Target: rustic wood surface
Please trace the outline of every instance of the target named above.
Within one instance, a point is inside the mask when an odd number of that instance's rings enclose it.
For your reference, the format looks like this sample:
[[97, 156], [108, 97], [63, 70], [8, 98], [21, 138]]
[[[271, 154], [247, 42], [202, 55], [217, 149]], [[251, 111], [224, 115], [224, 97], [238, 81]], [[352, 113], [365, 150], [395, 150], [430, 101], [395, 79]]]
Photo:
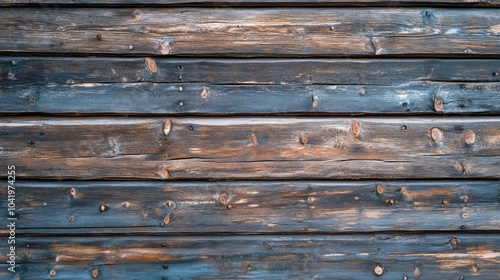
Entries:
[[[273, 233], [328, 233], [397, 231], [453, 231], [500, 230], [498, 222], [498, 197], [500, 190], [500, 181], [460, 181], [420, 182], [411, 181], [349, 182], [298, 181], [274, 182], [261, 181], [249, 182], [174, 182], [170, 183], [150, 182], [17, 182], [18, 207], [17, 216], [17, 234], [71, 234], [159, 234], [177, 235], [234, 233], [238, 234]], [[6, 219], [8, 211], [3, 211], [0, 217]], [[6, 196], [7, 189], [1, 188], [0, 194]]]
[[[94, 279], [166, 279], [236, 279], [322, 279], [326, 278], [357, 279], [413, 279], [493, 279], [500, 277], [498, 266], [500, 262], [500, 247], [499, 236], [495, 234], [472, 235], [466, 234], [398, 235], [386, 234], [364, 235], [310, 236], [306, 235], [278, 236], [158, 237], [147, 236], [111, 237], [27, 237], [19, 241], [19, 262], [16, 274], [8, 279]], [[6, 256], [2, 253], [0, 260], [5, 264]]]
[[216, 6], [220, 7], [233, 6], [263, 6], [267, 7], [284, 5], [289, 6], [308, 6], [312, 5], [333, 6], [389, 6], [393, 7], [412, 6], [438, 6], [465, 7], [469, 6], [474, 7], [492, 7], [500, 5], [500, 1], [496, 0], [421, 0], [417, 1], [413, 0], [358, 0], [354, 1], [350, 0], [68, 0], [0, 0], [0, 6], [16, 6], [30, 4], [35, 5], [35, 4], [48, 11], [57, 11], [61, 5], [67, 6], [72, 5], [87, 5], [92, 6], [107, 5], [120, 6], [143, 5], [182, 5], [187, 6], [191, 5], [204, 6]]
[[257, 114], [306, 115], [336, 115], [345, 114], [358, 115], [403, 114], [407, 115], [436, 114], [489, 114], [500, 113], [500, 83], [452, 83], [416, 82], [399, 86], [317, 85], [236, 85], [192, 84], [132, 83], [83, 83], [75, 85], [56, 85], [40, 86], [28, 85], [4, 87], [0, 89], [0, 112], [11, 114], [38, 113], [47, 114], [93, 114], [160, 115], [168, 114], [186, 115], [253, 115]]
[[137, 58], [122, 59], [108, 58], [47, 58], [13, 57], [0, 60], [2, 81], [0, 108], [2, 113], [87, 114], [208, 114], [212, 115], [273, 114], [439, 114], [443, 113], [460, 114], [480, 113], [484, 114], [499, 113], [500, 85], [500, 60], [212, 60]]
[[240, 8], [80, 8], [60, 8], [55, 13], [39, 8], [10, 8], [0, 10], [0, 53], [21, 53], [81, 55], [97, 54], [118, 55], [195, 56], [281, 57], [352, 56], [459, 56], [463, 57], [496, 56], [500, 53], [499, 35], [500, 31], [500, 13], [494, 9], [396, 8], [372, 8], [368, 9], [344, 8], [274, 8], [262, 9]]
[[498, 178], [499, 154], [500, 119], [493, 117], [468, 118], [464, 117], [444, 118], [295, 118], [54, 118], [25, 117], [0, 119], [0, 132], [3, 139], [1, 164], [15, 164], [18, 168], [18, 175], [24, 178], [89, 179], [172, 179], [251, 178], [255, 179], [274, 178], [336, 178]]
[[463, 83], [500, 82], [500, 60], [496, 59], [330, 59], [215, 59], [146, 57], [142, 58], [80, 57], [0, 57], [0, 80], [2, 87], [25, 84], [32, 85], [51, 85], [56, 84], [75, 85], [83, 83], [137, 83], [141, 82], [182, 84], [191, 83], [203, 83], [217, 85], [357, 85], [400, 86], [413, 82], [423, 82], [436, 83], [440, 82]]

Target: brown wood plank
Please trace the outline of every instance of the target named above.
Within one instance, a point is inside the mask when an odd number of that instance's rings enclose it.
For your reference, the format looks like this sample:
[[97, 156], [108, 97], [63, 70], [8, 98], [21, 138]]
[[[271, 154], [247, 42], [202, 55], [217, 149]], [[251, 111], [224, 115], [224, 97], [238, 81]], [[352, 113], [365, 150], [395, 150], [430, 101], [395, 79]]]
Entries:
[[[344, 233], [348, 232], [407, 231], [500, 230], [498, 222], [498, 197], [500, 186], [498, 181], [462, 181], [425, 182], [405, 181], [320, 182], [314, 181], [258, 182], [173, 182], [169, 183], [151, 182], [33, 182], [17, 181], [16, 186], [16, 234], [23, 234], [155, 234], [170, 235], [191, 234], [219, 234], [223, 233], [242, 234], [267, 233]], [[7, 198], [7, 188], [1, 188], [0, 194]], [[7, 211], [2, 211], [0, 217], [7, 220]], [[426, 222], [417, 222], [424, 217]]]
[[291, 6], [298, 5], [302, 6], [311, 4], [329, 6], [389, 6], [394, 7], [423, 5], [421, 6], [441, 6], [445, 5], [450, 6], [471, 6], [475, 7], [492, 6], [498, 6], [500, 3], [498, 0], [403, 0], [358, 0], [354, 1], [344, 0], [126, 0], [69, 0], [0, 0], [0, 6], [14, 6], [30, 4], [35, 4], [49, 11], [57, 11], [61, 5], [67, 6], [70, 5], [111, 5], [118, 6], [141, 5], [211, 5], [216, 5], [220, 7], [229, 6], [248, 6], [252, 5], [263, 6], [278, 6], [282, 5]]
[[498, 178], [500, 125], [497, 117], [466, 118], [462, 117], [433, 119], [429, 118], [189, 118], [26, 118], [1, 118], [0, 129], [3, 141], [1, 163], [5, 165], [15, 164], [18, 168], [18, 175], [23, 178], [90, 179], [120, 178], [125, 179], [140, 178], [144, 179], [245, 178], [329, 178]]
[[374, 8], [361, 10], [352, 8], [296, 8], [245, 9], [241, 8], [155, 8], [121, 9], [99, 8], [60, 8], [56, 14], [37, 8], [10, 8], [0, 10], [0, 52], [6, 53], [95, 54], [181, 56], [238, 56], [243, 57], [266, 56], [350, 56], [429, 55], [434, 57], [438, 55], [471, 57], [489, 55], [496, 56], [500, 52], [499, 37], [500, 13], [494, 9], [392, 8]]
[[[73, 237], [27, 237], [19, 240], [17, 273], [10, 277], [25, 279], [145, 279], [163, 279], [233, 279], [237, 278], [252, 279], [321, 279], [334, 277], [344, 279], [383, 279], [429, 279], [437, 277], [445, 279], [497, 279], [500, 275], [500, 244], [498, 235], [491, 234], [479, 235], [455, 234], [420, 235], [383, 235], [309, 236], [300, 235], [284, 236], [154, 237], [147, 236], [77, 238]], [[0, 259], [4, 264], [7, 257], [2, 253]]]

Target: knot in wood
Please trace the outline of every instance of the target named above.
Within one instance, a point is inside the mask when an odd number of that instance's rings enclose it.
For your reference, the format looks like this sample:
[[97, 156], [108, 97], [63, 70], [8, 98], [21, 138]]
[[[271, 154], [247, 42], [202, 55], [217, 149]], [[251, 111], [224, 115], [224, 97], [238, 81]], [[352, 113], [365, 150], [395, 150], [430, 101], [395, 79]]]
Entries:
[[356, 137], [358, 137], [360, 134], [361, 130], [361, 126], [359, 122], [357, 121], [353, 121], [351, 126], [353, 135]]
[[444, 106], [444, 102], [442, 98], [440, 97], [439, 97], [435, 99], [434, 103], [434, 107], [435, 111], [440, 113], [443, 112]]
[[165, 136], [168, 136], [170, 132], [172, 127], [172, 123], [171, 120], [166, 120], [163, 126], [163, 132]]
[[431, 137], [434, 142], [438, 142], [442, 141], [443, 137], [443, 134], [441, 130], [437, 128], [432, 128], [431, 131]]
[[378, 265], [377, 265], [374, 267], [374, 271], [375, 275], [380, 276], [384, 273], [384, 268], [382, 266]]
[[94, 268], [91, 273], [91, 274], [93, 278], [97, 278], [99, 274], [99, 272], [97, 268]]
[[201, 98], [203, 99], [207, 99], [209, 94], [208, 90], [205, 88], [203, 88], [200, 94]]
[[466, 130], [465, 134], [464, 135], [464, 140], [467, 145], [471, 145], [475, 143], [476, 139], [476, 137], [475, 133], [471, 130]]
[[150, 73], [153, 74], [157, 73], [157, 66], [155, 61], [151, 58], [145, 58], [145, 63]]
[[383, 186], [379, 184], [379, 185], [376, 186], [376, 192], [378, 195], [382, 195], [384, 192], [384, 188]]

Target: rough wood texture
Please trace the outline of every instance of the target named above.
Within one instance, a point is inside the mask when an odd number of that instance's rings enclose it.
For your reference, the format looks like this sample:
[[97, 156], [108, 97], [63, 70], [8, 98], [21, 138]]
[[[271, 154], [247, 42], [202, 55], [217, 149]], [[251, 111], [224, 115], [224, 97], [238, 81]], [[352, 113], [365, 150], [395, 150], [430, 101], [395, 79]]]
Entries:
[[[15, 164], [18, 169], [18, 175], [24, 178], [73, 178], [77, 179], [130, 178], [154, 179], [267, 178], [470, 178], [498, 178], [500, 121], [497, 117], [484, 118], [451, 118], [443, 119], [421, 118], [198, 118], [16, 118], [0, 118], [0, 132], [3, 138], [1, 163], [5, 165]], [[465, 137], [469, 130], [475, 133], [474, 143], [466, 144]], [[430, 133], [435, 128], [443, 134], [442, 139], [436, 139]], [[353, 134], [353, 125], [357, 122], [360, 126], [358, 135]], [[164, 132], [165, 121], [169, 122], [168, 132]]]
[[59, 8], [56, 13], [37, 8], [11, 8], [0, 10], [0, 53], [99, 54], [127, 55], [236, 56], [246, 57], [259, 56], [384, 56], [399, 55], [460, 56], [469, 57], [490, 55], [497, 56], [500, 52], [499, 36], [500, 30], [500, 14], [496, 9], [386, 8], [355, 9], [351, 8], [334, 8], [330, 9], [298, 8], [241, 9], [235, 8], [206, 9], [194, 8], [136, 8], [113, 9], [107, 8]]
[[[439, 83], [418, 82], [397, 86], [371, 86], [343, 85], [336, 86], [316, 85], [303, 86], [289, 85], [224, 85], [202, 84], [161, 84], [153, 83], [105, 84], [85, 83], [74, 85], [27, 86], [29, 85], [4, 87], [0, 89], [0, 112], [4, 113], [83, 114], [180, 114], [217, 115], [274, 114], [315, 115], [320, 114], [327, 115], [350, 114], [354, 115], [373, 114], [459, 114], [470, 113], [491, 114], [500, 113], [500, 83]], [[441, 102], [439, 108], [435, 102]]]
[[[58, 84], [75, 85], [85, 83], [137, 83], [141, 82], [164, 83], [177, 83], [182, 86], [188, 83], [202, 83], [218, 85], [357, 85], [399, 86], [413, 82], [434, 82], [467, 83], [500, 82], [500, 60], [484, 59], [459, 60], [455, 59], [354, 59], [222, 59], [175, 59], [156, 57], [143, 58], [75, 57], [0, 57], [0, 81], [4, 87], [23, 84], [34, 85]], [[148, 67], [147, 60], [155, 64], [156, 72], [152, 73]]]
[[[500, 241], [498, 235], [491, 234], [475, 235], [460, 234], [398, 235], [381, 234], [377, 235], [325, 236], [253, 236], [185, 237], [143, 237], [139, 236], [119, 237], [89, 237], [85, 238], [67, 237], [27, 237], [19, 240], [19, 262], [16, 273], [11, 279], [18, 277], [22, 279], [92, 279], [94, 274], [100, 279], [144, 279], [145, 275], [150, 279], [233, 279], [237, 278], [252, 279], [322, 279], [326, 278], [355, 279], [384, 279], [433, 279], [499, 279]], [[2, 253], [0, 260], [5, 263], [6, 256]]]
[[[37, 113], [56, 114], [67, 113], [90, 114], [204, 114], [222, 115], [227, 114], [373, 114], [472, 113], [492, 114], [500, 112], [500, 85], [494, 81], [500, 81], [500, 60], [206, 60], [176, 60], [149, 58], [129, 59], [95, 58], [87, 59], [13, 57], [0, 59], [2, 83], [0, 109], [4, 113]], [[440, 101], [440, 107], [435, 106]]]
[[125, 0], [38, 0], [0, 0], [0, 6], [10, 6], [28, 4], [36, 4], [48, 11], [58, 12], [59, 5], [103, 5], [111, 5], [115, 6], [122, 5], [126, 6], [133, 5], [198, 5], [211, 6], [215, 5], [220, 7], [231, 6], [248, 6], [252, 5], [263, 6], [281, 6], [279, 5], [294, 6], [322, 5], [329, 6], [389, 6], [394, 7], [423, 5], [428, 6], [465, 6], [481, 7], [484, 6], [496, 6], [500, 5], [500, 1], [496, 0], [398, 0], [358, 0], [354, 1], [350, 0]]
[[[144, 182], [21, 182], [17, 183], [18, 207], [17, 234], [171, 234], [204, 234], [231, 233], [245, 234], [264, 233], [295, 233], [299, 232], [318, 233], [372, 232], [377, 231], [442, 231], [465, 230], [500, 230], [498, 222], [498, 197], [500, 186], [499, 181], [463, 181], [417, 182], [406, 181], [382, 182], [239, 182], [199, 183], [185, 182], [162, 183]], [[8, 196], [6, 188], [1, 188], [0, 195]], [[8, 211], [3, 211], [0, 217], [6, 219]], [[424, 216], [426, 222], [419, 222]]]

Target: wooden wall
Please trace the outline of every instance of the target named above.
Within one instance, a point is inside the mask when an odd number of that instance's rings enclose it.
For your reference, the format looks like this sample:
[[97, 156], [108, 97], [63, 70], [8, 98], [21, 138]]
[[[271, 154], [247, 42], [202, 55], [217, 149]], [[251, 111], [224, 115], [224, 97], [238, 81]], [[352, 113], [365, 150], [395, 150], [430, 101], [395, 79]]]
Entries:
[[8, 272], [9, 228], [1, 227], [0, 279], [458, 279], [500, 279], [500, 13], [500, 0], [128, 0], [16, 1], [0, 0], [0, 163], [1, 169], [0, 220], [8, 222], [7, 166], [15, 165], [16, 273]]

